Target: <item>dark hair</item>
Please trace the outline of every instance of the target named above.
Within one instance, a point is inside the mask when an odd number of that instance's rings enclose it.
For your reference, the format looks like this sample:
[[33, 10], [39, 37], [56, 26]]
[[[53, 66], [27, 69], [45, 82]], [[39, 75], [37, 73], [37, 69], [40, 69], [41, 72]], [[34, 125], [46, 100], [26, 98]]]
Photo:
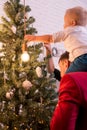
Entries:
[[62, 61], [60, 60], [65, 60], [65, 59], [69, 60], [69, 52], [65, 51], [60, 57], [58, 62]]

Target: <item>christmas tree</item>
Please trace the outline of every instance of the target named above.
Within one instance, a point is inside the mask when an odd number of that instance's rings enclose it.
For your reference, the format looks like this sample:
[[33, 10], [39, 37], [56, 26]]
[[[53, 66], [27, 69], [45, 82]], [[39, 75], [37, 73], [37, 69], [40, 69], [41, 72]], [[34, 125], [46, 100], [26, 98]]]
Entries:
[[[55, 80], [52, 75], [49, 74], [47, 70], [47, 62], [49, 57], [44, 57], [43, 52], [43, 45], [42, 43], [34, 44], [30, 46], [28, 46], [27, 50], [29, 57], [29, 61], [25, 62], [21, 60], [22, 49], [22, 45], [25, 41], [24, 40], [24, 34], [25, 36], [24, 27], [25, 26], [24, 21], [25, 17], [24, 12], [24, 8], [25, 10], [25, 14], [29, 13], [31, 10], [31, 8], [20, 3], [20, 0], [8, 0], [4, 5], [4, 10], [6, 14], [6, 18], [2, 16], [2, 21], [0, 25], [0, 42], [2, 42], [2, 48], [0, 48], [0, 130], [49, 130], [49, 125], [56, 102], [56, 99], [55, 101], [57, 95], [54, 88], [55, 88]], [[36, 29], [31, 25], [35, 22], [35, 19], [31, 16], [28, 18], [27, 14], [26, 17], [26, 33], [29, 34], [33, 34], [37, 33]]]

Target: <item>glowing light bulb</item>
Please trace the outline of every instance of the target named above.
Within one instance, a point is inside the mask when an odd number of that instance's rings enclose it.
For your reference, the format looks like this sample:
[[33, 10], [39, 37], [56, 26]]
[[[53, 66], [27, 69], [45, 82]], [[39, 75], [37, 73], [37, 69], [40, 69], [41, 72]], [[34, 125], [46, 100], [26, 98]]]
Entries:
[[30, 57], [28, 53], [26, 52], [28, 51], [24, 51], [22, 55], [21, 56], [22, 61], [25, 62], [29, 61]]

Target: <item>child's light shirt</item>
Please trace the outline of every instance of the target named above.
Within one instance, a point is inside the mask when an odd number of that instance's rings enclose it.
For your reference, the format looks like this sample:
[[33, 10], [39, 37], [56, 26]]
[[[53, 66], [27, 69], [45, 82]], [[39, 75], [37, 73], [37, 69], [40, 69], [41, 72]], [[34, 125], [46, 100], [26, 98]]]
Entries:
[[73, 60], [79, 56], [80, 56], [87, 53], [87, 28], [83, 26], [75, 26], [73, 27], [68, 27], [62, 31], [58, 32], [53, 34], [53, 42], [56, 43], [54, 42], [59, 42], [64, 41], [64, 45], [66, 49], [69, 53], [69, 59], [72, 63]]

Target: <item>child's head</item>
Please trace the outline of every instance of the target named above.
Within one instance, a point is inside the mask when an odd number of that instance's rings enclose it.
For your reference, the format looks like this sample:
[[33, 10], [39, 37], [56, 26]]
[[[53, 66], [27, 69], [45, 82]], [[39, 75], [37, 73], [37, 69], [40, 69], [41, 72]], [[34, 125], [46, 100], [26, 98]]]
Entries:
[[71, 8], [66, 10], [66, 12], [64, 18], [64, 28], [71, 26], [77, 26], [75, 25], [84, 26], [87, 24], [87, 10], [81, 7], [77, 6], [78, 7]]

